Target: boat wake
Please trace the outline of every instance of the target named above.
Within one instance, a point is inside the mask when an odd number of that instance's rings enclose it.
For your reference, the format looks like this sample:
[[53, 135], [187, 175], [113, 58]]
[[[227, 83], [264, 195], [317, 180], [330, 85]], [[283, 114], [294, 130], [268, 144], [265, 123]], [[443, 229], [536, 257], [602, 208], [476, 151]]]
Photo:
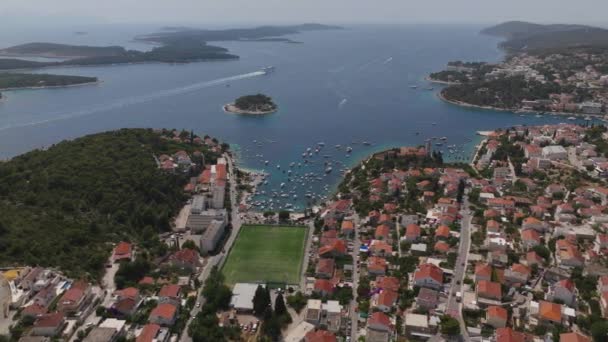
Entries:
[[257, 71], [249, 73], [222, 78], [214, 80], [196, 83], [181, 87], [154, 92], [149, 94], [126, 98], [103, 104], [98, 105], [77, 111], [66, 114], [62, 114], [61, 112], [51, 113], [53, 117], [48, 119], [29, 122], [28, 123], [0, 126], [0, 131], [17, 128], [38, 125], [47, 123], [57, 121], [87, 116], [94, 114], [148, 102], [158, 99], [193, 92], [202, 89], [229, 82], [241, 80], [265, 75], [265, 71]]
[[345, 98], [341, 100], [338, 106], [339, 109], [342, 109], [346, 104], [348, 100]]
[[393, 57], [390, 57], [384, 61], [383, 64], [385, 65], [389, 63], [393, 60]]

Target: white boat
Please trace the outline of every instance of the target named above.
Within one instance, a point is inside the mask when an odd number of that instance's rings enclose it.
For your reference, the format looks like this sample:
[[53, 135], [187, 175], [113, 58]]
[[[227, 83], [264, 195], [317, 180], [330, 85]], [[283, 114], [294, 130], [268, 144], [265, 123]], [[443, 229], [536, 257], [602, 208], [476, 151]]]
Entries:
[[267, 67], [263, 67], [261, 71], [266, 75], [273, 73], [275, 71], [275, 67], [273, 66], [269, 66]]
[[576, 120], [576, 118], [571, 116], [571, 117], [566, 118], [569, 120]]

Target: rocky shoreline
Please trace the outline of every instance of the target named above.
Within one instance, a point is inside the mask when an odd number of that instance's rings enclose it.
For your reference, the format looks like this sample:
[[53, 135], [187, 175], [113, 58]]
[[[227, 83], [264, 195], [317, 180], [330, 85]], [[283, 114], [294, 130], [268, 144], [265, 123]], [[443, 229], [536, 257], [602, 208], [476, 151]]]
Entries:
[[484, 106], [476, 105], [460, 101], [447, 99], [444, 95], [443, 91], [437, 92], [437, 97], [443, 101], [458, 106], [478, 109], [498, 111], [505, 112], [509, 112], [515, 114], [528, 114], [551, 115], [571, 116], [578, 117], [587, 117], [604, 118], [605, 116], [601, 114], [589, 114], [570, 112], [562, 112], [546, 111], [532, 110], [510, 109], [488, 106]]
[[275, 109], [267, 111], [251, 111], [243, 110], [235, 106], [234, 103], [230, 103], [223, 106], [223, 110], [228, 113], [238, 114], [245, 115], [255, 115], [253, 116], [261, 115], [265, 115], [274, 113], [278, 110], [276, 109]]

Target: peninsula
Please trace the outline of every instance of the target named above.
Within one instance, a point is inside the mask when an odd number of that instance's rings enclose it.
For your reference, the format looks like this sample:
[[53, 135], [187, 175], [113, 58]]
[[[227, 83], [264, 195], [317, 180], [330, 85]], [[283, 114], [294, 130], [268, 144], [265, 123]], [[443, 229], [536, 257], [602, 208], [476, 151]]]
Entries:
[[238, 114], [255, 115], [261, 115], [273, 113], [277, 111], [277, 106], [270, 97], [263, 94], [258, 94], [254, 95], [248, 95], [240, 97], [233, 103], [227, 104], [223, 107], [226, 112], [234, 113]]
[[96, 77], [73, 76], [65, 75], [39, 74], [15, 73], [0, 73], [0, 90], [4, 90], [25, 89], [23, 88], [33, 89], [53, 87], [62, 87], [78, 85], [93, 84], [99, 82]]
[[521, 22], [509, 22], [483, 30], [482, 33], [507, 38], [499, 46], [508, 54], [503, 62], [495, 64], [480, 62], [467, 62], [457, 61], [449, 62], [446, 70], [430, 74], [429, 80], [449, 85], [440, 92], [441, 98], [451, 103], [476, 107], [519, 112], [551, 112], [557, 114], [605, 115], [608, 102], [608, 43], [608, 30], [578, 25], [543, 25]]

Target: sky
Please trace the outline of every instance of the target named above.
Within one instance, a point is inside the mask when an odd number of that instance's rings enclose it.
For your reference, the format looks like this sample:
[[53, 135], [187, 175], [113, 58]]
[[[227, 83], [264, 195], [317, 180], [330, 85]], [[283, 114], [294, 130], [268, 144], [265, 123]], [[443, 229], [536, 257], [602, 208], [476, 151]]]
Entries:
[[103, 23], [147, 23], [217, 25], [227, 24], [290, 23], [315, 22], [328, 24], [357, 23], [405, 24], [410, 23], [452, 23], [491, 24], [509, 20], [524, 20], [545, 23], [567, 23], [608, 25], [608, 0], [580, 0], [576, 1], [554, 0], [0, 0], [0, 20], [6, 24], [14, 23], [24, 25]]

